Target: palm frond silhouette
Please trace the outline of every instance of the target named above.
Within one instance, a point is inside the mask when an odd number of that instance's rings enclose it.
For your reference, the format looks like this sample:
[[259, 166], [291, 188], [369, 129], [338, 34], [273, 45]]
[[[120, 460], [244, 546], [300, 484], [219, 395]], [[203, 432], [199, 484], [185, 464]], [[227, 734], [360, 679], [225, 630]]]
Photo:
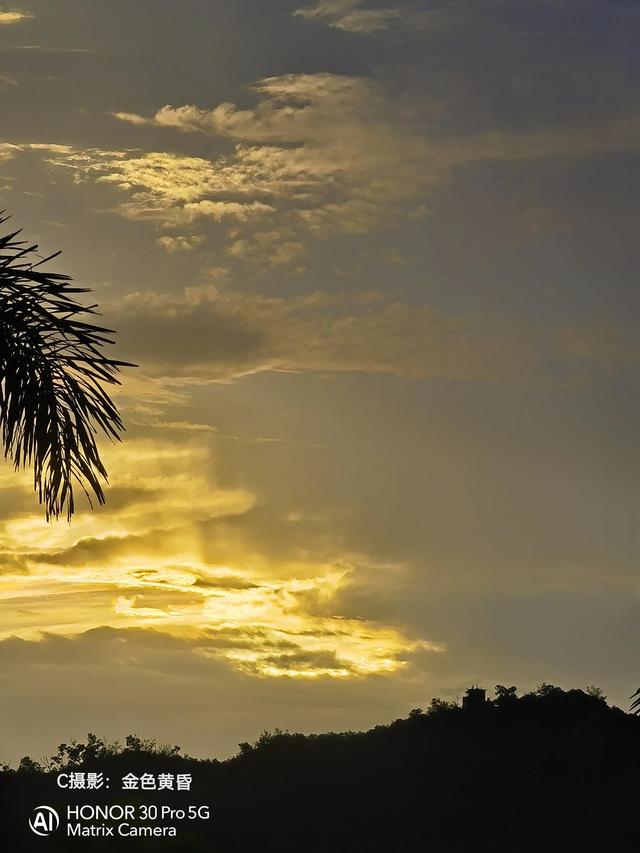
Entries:
[[[49, 520], [65, 514], [69, 520], [75, 511], [74, 486], [79, 486], [91, 501], [92, 494], [101, 505], [105, 500], [102, 482], [108, 477], [95, 442], [98, 431], [117, 441], [124, 428], [118, 411], [102, 384], [118, 384], [118, 369], [129, 364], [110, 359], [101, 352], [104, 345], [113, 343], [110, 330], [81, 321], [78, 316], [95, 314], [96, 305], [84, 306], [73, 298], [89, 289], [70, 286], [70, 276], [42, 271], [41, 267], [60, 253], [43, 258], [37, 255], [38, 246], [18, 239], [21, 230], [0, 237], [0, 429], [5, 458], [12, 460], [16, 469], [33, 466], [34, 488]], [[0, 215], [0, 226], [9, 219]]]
[[631, 705], [630, 709], [631, 713], [640, 714], [640, 688], [629, 698], [634, 700]]

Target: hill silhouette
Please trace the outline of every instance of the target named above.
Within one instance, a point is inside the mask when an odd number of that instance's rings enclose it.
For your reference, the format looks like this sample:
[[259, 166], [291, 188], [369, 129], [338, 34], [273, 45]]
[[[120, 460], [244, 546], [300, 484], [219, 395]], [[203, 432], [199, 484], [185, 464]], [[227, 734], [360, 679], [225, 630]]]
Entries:
[[[253, 744], [243, 743], [237, 756], [225, 761], [197, 759], [182, 755], [178, 747], [163, 747], [130, 735], [123, 746], [107, 743], [91, 734], [84, 743], [62, 744], [57, 753], [41, 764], [25, 757], [17, 769], [0, 772], [0, 797], [12, 819], [5, 829], [8, 850], [152, 850], [271, 853], [414, 853], [432, 851], [608, 851], [640, 841], [637, 803], [640, 750], [640, 718], [609, 706], [598, 689], [565, 690], [546, 684], [518, 699], [515, 688], [497, 686], [494, 700], [470, 702], [467, 708], [435, 699], [425, 711], [414, 709], [407, 718], [368, 731], [305, 735], [280, 731], [266, 732]], [[61, 830], [45, 840], [34, 836], [26, 825], [34, 807], [45, 802], [63, 813], [68, 803], [205, 804], [212, 806], [212, 820], [181, 824], [176, 838], [68, 839]], [[192, 774], [191, 791], [120, 791], [120, 778], [128, 774]], [[55, 783], [58, 772], [99, 771], [111, 779], [110, 790], [62, 792]]]

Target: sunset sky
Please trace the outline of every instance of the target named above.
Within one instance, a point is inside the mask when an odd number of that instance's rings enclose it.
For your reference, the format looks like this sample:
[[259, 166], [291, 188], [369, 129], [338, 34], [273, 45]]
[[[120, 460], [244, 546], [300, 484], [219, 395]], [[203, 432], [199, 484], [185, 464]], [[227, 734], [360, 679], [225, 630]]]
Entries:
[[43, 252], [64, 251], [51, 267], [94, 289], [106, 326], [117, 330], [117, 356], [134, 362], [116, 396], [128, 429], [122, 445], [103, 448], [110, 476], [106, 508], [48, 525], [33, 493], [31, 475], [0, 467], [0, 760], [41, 754], [88, 731], [120, 740], [130, 732], [180, 744], [191, 754], [224, 757], [266, 728], [318, 731], [369, 727], [427, 705], [433, 695], [455, 700], [471, 684], [599, 686], [622, 708], [640, 682], [638, 392], [639, 366], [640, 7], [631, 0], [26, 0], [24, 6], [0, 6], [0, 204]]

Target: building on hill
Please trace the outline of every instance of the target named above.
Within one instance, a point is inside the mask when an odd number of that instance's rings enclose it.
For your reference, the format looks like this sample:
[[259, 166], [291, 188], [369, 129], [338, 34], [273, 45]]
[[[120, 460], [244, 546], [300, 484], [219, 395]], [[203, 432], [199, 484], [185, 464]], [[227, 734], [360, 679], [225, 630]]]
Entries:
[[466, 695], [463, 697], [462, 704], [463, 709], [469, 711], [475, 711], [485, 707], [486, 705], [486, 690], [477, 686], [473, 686], [467, 690]]

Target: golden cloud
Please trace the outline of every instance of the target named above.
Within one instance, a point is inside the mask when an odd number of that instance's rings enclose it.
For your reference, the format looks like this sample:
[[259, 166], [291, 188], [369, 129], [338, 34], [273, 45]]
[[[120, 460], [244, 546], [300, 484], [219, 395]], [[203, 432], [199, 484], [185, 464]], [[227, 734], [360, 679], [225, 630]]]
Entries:
[[303, 7], [294, 12], [294, 16], [326, 22], [332, 27], [349, 32], [358, 33], [370, 33], [385, 30], [405, 17], [413, 17], [397, 8], [379, 8], [375, 9], [363, 8], [363, 0], [318, 0], [314, 5]]
[[195, 235], [164, 235], [158, 238], [156, 242], [158, 246], [169, 254], [193, 251], [203, 243], [205, 238], [201, 235], [193, 234]]
[[[230, 256], [254, 266], [299, 266], [310, 237], [325, 238], [335, 234], [364, 234], [387, 224], [425, 216], [430, 194], [463, 165], [487, 160], [508, 161], [591, 155], [639, 147], [638, 120], [632, 117], [588, 129], [568, 127], [455, 135], [436, 133], [427, 119], [370, 79], [325, 73], [285, 75], [261, 79], [250, 88], [258, 102], [246, 110], [226, 101], [208, 110], [194, 105], [164, 106], [151, 116], [120, 112], [114, 116], [124, 122], [211, 136], [235, 144], [229, 153], [214, 159], [165, 153], [79, 151], [51, 157], [51, 164], [72, 170], [76, 180], [93, 179], [103, 184], [113, 184], [129, 197], [116, 208], [126, 218], [155, 220], [166, 226], [179, 226], [201, 220], [238, 223], [241, 233], [230, 239]], [[253, 240], [255, 231], [277, 235], [282, 249]]]
[[116, 118], [137, 125], [144, 124], [219, 137], [237, 143], [230, 154], [214, 160], [160, 153], [111, 155], [90, 151], [52, 159], [52, 164], [73, 170], [77, 181], [90, 178], [115, 185], [131, 197], [117, 208], [126, 217], [155, 219], [169, 226], [205, 217], [217, 223], [229, 218], [249, 227], [252, 236], [255, 221], [268, 220], [270, 233], [283, 232], [282, 249], [255, 243], [250, 253], [244, 250], [242, 237], [234, 241], [232, 256], [269, 266], [299, 265], [310, 232], [318, 236], [344, 232], [366, 232], [395, 217], [414, 216], [422, 207], [415, 200], [441, 176], [424, 140], [401, 116], [391, 99], [371, 80], [332, 74], [293, 74], [259, 80], [252, 88], [259, 101], [253, 109], [240, 109], [232, 103], [222, 103], [210, 111], [191, 105], [179, 107], [165, 106], [150, 117], [118, 112]]
[[[291, 556], [275, 561], [258, 553], [251, 541], [235, 542], [228, 548], [205, 544], [199, 522], [249, 514], [256, 497], [240, 489], [225, 489], [215, 484], [209, 469], [210, 450], [201, 438], [179, 443], [149, 439], [131, 440], [107, 458], [112, 477], [108, 507], [101, 513], [81, 512], [73, 525], [47, 525], [41, 518], [21, 509], [0, 522], [0, 539], [4, 553], [0, 595], [5, 616], [0, 637], [17, 636], [35, 641], [44, 634], [75, 636], [99, 627], [154, 630], [191, 641], [196, 653], [219, 660], [246, 673], [266, 677], [343, 678], [393, 672], [405, 666], [411, 654], [418, 649], [441, 650], [440, 645], [412, 639], [395, 628], [340, 614], [340, 598], [361, 558], [347, 555], [327, 562], [307, 556]], [[8, 477], [0, 479], [0, 492], [11, 483]], [[22, 480], [21, 487], [30, 491], [30, 483]]]
[[19, 23], [34, 18], [33, 14], [29, 12], [18, 10], [0, 10], [0, 26], [11, 25]]

